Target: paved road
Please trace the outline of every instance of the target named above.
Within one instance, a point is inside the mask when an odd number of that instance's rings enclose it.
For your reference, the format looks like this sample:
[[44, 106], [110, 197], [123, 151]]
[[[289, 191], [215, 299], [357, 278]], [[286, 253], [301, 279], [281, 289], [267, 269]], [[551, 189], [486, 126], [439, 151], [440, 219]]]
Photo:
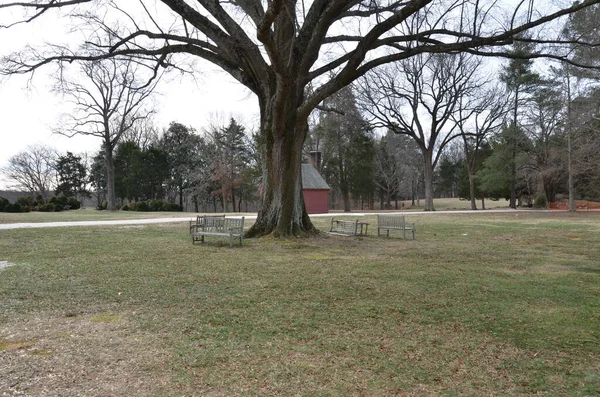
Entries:
[[[16, 223], [0, 224], [0, 230], [7, 230], [27, 228], [71, 227], [82, 226], [105, 226], [128, 225], [139, 225], [148, 224], [188, 222], [192, 216], [187, 217], [142, 219], [124, 220], [86, 221], [56, 222], [34, 223]], [[507, 213], [508, 212], [517, 213], [547, 213], [547, 210], [538, 211], [528, 210], [496, 209], [498, 210], [481, 210], [479, 211], [465, 210], [439, 211], [429, 212], [422, 211], [418, 212], [409, 211], [403, 212], [385, 212], [385, 214], [410, 215], [457, 214]], [[333, 216], [337, 217], [346, 216], [350, 216], [354, 217], [375, 215], [379, 213], [329, 213], [327, 214], [314, 214], [310, 217], [329, 216]], [[245, 219], [256, 219], [256, 214], [251, 215], [245, 215]], [[228, 216], [236, 217], [240, 215], [229, 214]]]

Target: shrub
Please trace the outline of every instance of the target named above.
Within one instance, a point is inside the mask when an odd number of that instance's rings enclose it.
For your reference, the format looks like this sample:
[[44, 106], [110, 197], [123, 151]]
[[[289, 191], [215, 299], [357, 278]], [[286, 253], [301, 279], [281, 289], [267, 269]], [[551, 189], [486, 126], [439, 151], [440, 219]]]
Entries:
[[71, 197], [69, 198], [68, 199], [68, 203], [67, 203], [71, 210], [72, 209], [77, 209], [81, 208], [81, 204], [76, 198], [72, 197]]
[[135, 210], [138, 211], [146, 212], [150, 211], [150, 208], [147, 202], [143, 201], [136, 203]]
[[34, 199], [31, 197], [19, 197], [16, 201], [16, 203], [20, 204], [22, 207], [25, 206], [33, 206], [34, 204]]
[[6, 198], [2, 197], [0, 197], [0, 212], [4, 211], [5, 206], [10, 203]]
[[50, 203], [49, 203], [38, 206], [38, 210], [41, 212], [53, 212], [54, 210], [54, 205]]
[[34, 205], [39, 206], [45, 204], [45, 201], [41, 195], [38, 195], [35, 200]]
[[165, 204], [162, 200], [158, 200], [154, 199], [149, 202], [149, 207], [150, 211], [163, 211], [164, 209], [164, 204]]
[[[164, 200], [158, 200], [154, 199], [149, 201], [129, 202], [127, 210], [134, 211], [140, 211], [144, 212], [153, 211], [181, 211], [181, 207], [174, 203], [169, 202]], [[126, 210], [124, 206], [123, 210]]]
[[174, 212], [184, 210], [178, 204], [174, 203], [167, 202], [166, 205], [165, 211], [174, 211]]
[[54, 205], [54, 211], [56, 212], [60, 212], [64, 210], [65, 208], [66, 207], [62, 204], [59, 203]]
[[60, 196], [56, 197], [57, 196], [50, 198], [49, 202], [52, 204], [61, 204], [63, 207], [67, 205], [69, 200], [66, 196]]
[[6, 205], [5, 204], [4, 211], [6, 212], [13, 213], [17, 213], [21, 212], [22, 207], [21, 206], [19, 203], [10, 204], [10, 203]]
[[547, 200], [544, 194], [539, 196], [538, 195], [534, 201], [534, 204], [533, 204], [535, 208], [546, 208], [547, 206]]
[[125, 205], [120, 209], [123, 211], [129, 211], [130, 209], [128, 205], [127, 204]]

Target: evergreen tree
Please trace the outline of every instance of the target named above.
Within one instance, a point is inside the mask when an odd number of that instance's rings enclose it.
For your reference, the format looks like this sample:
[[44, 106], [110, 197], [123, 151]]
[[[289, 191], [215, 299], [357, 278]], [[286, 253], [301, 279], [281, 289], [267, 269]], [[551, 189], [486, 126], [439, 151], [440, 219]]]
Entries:
[[179, 206], [183, 209], [183, 200], [187, 189], [191, 188], [194, 177], [198, 168], [202, 166], [202, 160], [199, 156], [199, 149], [202, 144], [202, 138], [196, 134], [194, 130], [176, 122], [172, 122], [160, 141], [160, 147], [166, 152], [169, 169], [169, 174], [168, 186], [179, 198]]
[[513, 96], [512, 115], [510, 128], [505, 130], [508, 147], [510, 151], [508, 159], [509, 164], [510, 202], [510, 208], [516, 208], [517, 202], [517, 165], [518, 147], [523, 144], [519, 140], [523, 135], [521, 129], [520, 122], [522, 115], [526, 110], [530, 95], [533, 90], [541, 81], [539, 74], [532, 71], [533, 65], [533, 61], [531, 57], [535, 50], [534, 46], [526, 42], [520, 41], [516, 41], [511, 52], [514, 56], [503, 69], [500, 77], [507, 87]]
[[[372, 139], [370, 130], [359, 111], [356, 103], [356, 99], [351, 86], [341, 90], [325, 101], [324, 106], [328, 111], [323, 112], [316, 128], [316, 133], [322, 137], [323, 157], [323, 164], [322, 171], [330, 186], [341, 195], [344, 211], [350, 211], [351, 207], [350, 196], [354, 185], [360, 185], [356, 179], [365, 180], [365, 176], [360, 174], [373, 172], [366, 170], [361, 170], [357, 163], [370, 164], [374, 156]], [[364, 193], [364, 183], [362, 189], [357, 189]]]
[[58, 157], [56, 161], [56, 167], [58, 184], [55, 190], [56, 195], [61, 194], [68, 197], [74, 197], [78, 196], [81, 198], [88, 195], [86, 187], [87, 183], [87, 170], [85, 164], [80, 156], [76, 156], [67, 150], [67, 153]]
[[228, 202], [231, 200], [233, 211], [240, 210], [241, 204], [244, 181], [242, 177], [247, 166], [250, 160], [250, 153], [248, 141], [245, 132], [245, 128], [238, 123], [234, 118], [231, 118], [229, 124], [225, 127], [215, 130], [213, 136], [213, 140], [215, 144], [216, 154], [213, 160], [213, 180], [219, 184], [219, 188], [216, 192], [221, 198], [224, 210], [228, 212]]
[[115, 178], [115, 191], [116, 197], [130, 201], [137, 201], [142, 198], [141, 190], [142, 156], [142, 152], [138, 145], [132, 141], [124, 141], [118, 145], [114, 156]]
[[94, 190], [97, 200], [97, 207], [99, 208], [103, 207], [103, 202], [107, 199], [108, 183], [106, 167], [107, 162], [105, 158], [106, 154], [106, 150], [103, 146], [98, 153], [92, 158], [92, 163], [90, 168], [89, 181], [90, 184]]

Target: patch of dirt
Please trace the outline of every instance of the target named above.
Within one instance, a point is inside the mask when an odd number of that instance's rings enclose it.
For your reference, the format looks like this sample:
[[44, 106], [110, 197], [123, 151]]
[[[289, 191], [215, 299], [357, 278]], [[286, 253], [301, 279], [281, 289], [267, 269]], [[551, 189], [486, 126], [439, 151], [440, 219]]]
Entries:
[[6, 261], [0, 261], [0, 270], [2, 270], [9, 267], [14, 266], [17, 264]]
[[87, 396], [142, 396], [154, 394], [169, 384], [172, 378], [168, 370], [171, 357], [157, 336], [136, 331], [127, 319], [133, 314], [119, 313], [109, 321], [98, 321], [99, 315], [39, 317], [27, 321], [0, 325], [0, 390], [3, 396]]

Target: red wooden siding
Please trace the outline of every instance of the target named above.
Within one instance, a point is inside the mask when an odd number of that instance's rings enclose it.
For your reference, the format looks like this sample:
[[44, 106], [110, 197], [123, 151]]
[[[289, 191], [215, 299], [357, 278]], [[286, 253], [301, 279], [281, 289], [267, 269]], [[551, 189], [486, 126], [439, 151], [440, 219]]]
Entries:
[[329, 194], [329, 190], [321, 189], [303, 189], [303, 195], [306, 207], [308, 214], [328, 213]]

